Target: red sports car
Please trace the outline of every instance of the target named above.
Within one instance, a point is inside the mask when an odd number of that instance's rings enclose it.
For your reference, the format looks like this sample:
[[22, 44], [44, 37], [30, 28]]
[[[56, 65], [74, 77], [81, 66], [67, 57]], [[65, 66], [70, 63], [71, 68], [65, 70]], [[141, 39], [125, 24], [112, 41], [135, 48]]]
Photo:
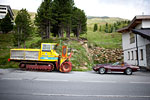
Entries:
[[129, 64], [121, 62], [115, 62], [117, 63], [109, 64], [97, 64], [97, 65], [93, 67], [93, 70], [100, 73], [101, 74], [103, 74], [110, 71], [113, 72], [111, 71], [119, 72], [123, 72], [128, 75], [132, 75], [132, 71], [133, 72], [140, 70], [141, 69], [137, 66], [133, 66]]

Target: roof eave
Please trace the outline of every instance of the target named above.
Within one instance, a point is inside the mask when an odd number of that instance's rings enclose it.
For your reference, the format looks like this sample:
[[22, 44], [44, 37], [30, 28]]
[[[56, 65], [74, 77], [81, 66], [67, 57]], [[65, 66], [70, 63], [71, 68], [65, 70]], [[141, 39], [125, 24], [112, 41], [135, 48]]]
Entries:
[[150, 15], [146, 15], [142, 16], [135, 16], [131, 22], [128, 26], [117, 30], [117, 32], [118, 32], [122, 33], [127, 32], [129, 31], [137, 25], [143, 22], [141, 21], [144, 20], [150, 20]]

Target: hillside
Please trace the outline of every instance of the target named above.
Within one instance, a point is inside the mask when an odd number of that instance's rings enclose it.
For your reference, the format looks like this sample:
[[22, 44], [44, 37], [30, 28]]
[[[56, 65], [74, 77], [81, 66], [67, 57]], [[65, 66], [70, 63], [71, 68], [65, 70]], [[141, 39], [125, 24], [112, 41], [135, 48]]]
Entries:
[[[73, 34], [71, 34], [71, 40], [70, 40], [66, 38], [59, 39], [61, 38], [52, 38], [47, 40], [43, 40], [35, 34], [29, 38], [31, 39], [26, 42], [26, 47], [29, 48], [40, 48], [40, 43], [49, 42], [56, 42], [60, 44], [60, 48], [58, 48], [58, 51], [61, 55], [61, 47], [62, 45], [66, 45], [73, 50], [74, 54], [72, 57], [71, 61], [73, 64], [73, 70], [91, 70], [91, 66], [92, 68], [93, 64], [100, 63], [105, 63], [116, 62], [120, 54], [121, 57], [122, 51], [122, 40], [121, 38], [122, 34], [115, 32], [111, 33], [99, 32], [100, 31], [93, 32], [93, 27], [96, 22], [99, 26], [100, 25], [107, 23], [113, 23], [117, 21], [121, 21], [126, 19], [107, 17], [108, 16], [100, 17], [95, 17], [91, 16], [93, 17], [88, 17], [87, 22], [87, 34], [85, 34], [81, 35], [81, 38], [83, 38], [87, 41], [85, 41], [81, 39], [79, 41], [77, 40], [73, 36]], [[0, 34], [0, 55], [1, 53], [0, 60], [0, 68], [9, 68], [18, 67], [18, 64], [14, 63], [10, 63], [6, 61], [9, 57], [9, 50], [12, 48], [17, 48], [13, 46], [13, 36], [10, 32], [10, 34]], [[30, 12], [29, 13], [31, 16], [32, 21], [33, 21], [36, 13]], [[13, 9], [14, 14], [15, 16], [13, 17], [16, 17], [18, 10]], [[117, 55], [116, 56], [116, 51], [119, 54]], [[8, 40], [12, 40], [10, 41], [8, 43]]]
[[[119, 21], [123, 21], [128, 19], [124, 19], [116, 17], [112, 17], [104, 16], [100, 17], [94, 16], [88, 16], [87, 19], [87, 34], [86, 34], [80, 37], [87, 38], [88, 40], [88, 44], [93, 45], [100, 46], [98, 47], [111, 48], [121, 48], [121, 34], [117, 33], [108, 33], [100, 32], [96, 31], [98, 32], [93, 32], [93, 30], [94, 24], [98, 24], [98, 29], [100, 25], [105, 25], [103, 24], [109, 23], [111, 24], [116, 22]], [[34, 12], [29, 12], [29, 13], [31, 16], [32, 21], [33, 21], [36, 13]], [[14, 15], [15, 18], [17, 14], [17, 12], [20, 10], [13, 9]]]
[[106, 16], [100, 17], [88, 16], [87, 19], [88, 17], [87, 22], [87, 37], [89, 44], [99, 46], [97, 47], [112, 48], [122, 48], [122, 34], [115, 32], [111, 33], [99, 32], [100, 31], [93, 32], [94, 24], [97, 24], [98, 26], [98, 31], [100, 26], [101, 25], [105, 25], [106, 23], [111, 24], [121, 21], [124, 21], [128, 19], [124, 19], [116, 17], [110, 17]]
[[118, 21], [123, 21], [128, 19], [124, 19], [117, 17], [109, 17], [105, 16], [103, 17], [88, 17], [87, 24], [88, 29], [91, 28], [89, 29], [93, 28], [94, 24], [98, 24], [98, 26], [103, 25], [107, 23], [112, 24]]

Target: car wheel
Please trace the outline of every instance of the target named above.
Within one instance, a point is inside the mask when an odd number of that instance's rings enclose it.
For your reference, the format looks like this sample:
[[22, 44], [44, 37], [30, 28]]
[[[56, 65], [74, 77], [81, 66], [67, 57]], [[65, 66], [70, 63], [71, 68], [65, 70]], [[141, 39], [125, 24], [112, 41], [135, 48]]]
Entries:
[[99, 74], [104, 74], [106, 71], [106, 69], [104, 68], [100, 68], [99, 70]]
[[125, 71], [125, 74], [130, 75], [132, 75], [132, 69], [131, 68], [127, 68]]

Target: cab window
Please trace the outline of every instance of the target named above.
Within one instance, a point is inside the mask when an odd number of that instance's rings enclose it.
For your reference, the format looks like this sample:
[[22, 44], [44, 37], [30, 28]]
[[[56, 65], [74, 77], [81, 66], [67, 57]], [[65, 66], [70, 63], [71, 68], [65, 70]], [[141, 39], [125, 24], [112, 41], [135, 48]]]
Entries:
[[49, 44], [43, 44], [42, 47], [42, 51], [50, 51], [51, 49], [51, 45]]

